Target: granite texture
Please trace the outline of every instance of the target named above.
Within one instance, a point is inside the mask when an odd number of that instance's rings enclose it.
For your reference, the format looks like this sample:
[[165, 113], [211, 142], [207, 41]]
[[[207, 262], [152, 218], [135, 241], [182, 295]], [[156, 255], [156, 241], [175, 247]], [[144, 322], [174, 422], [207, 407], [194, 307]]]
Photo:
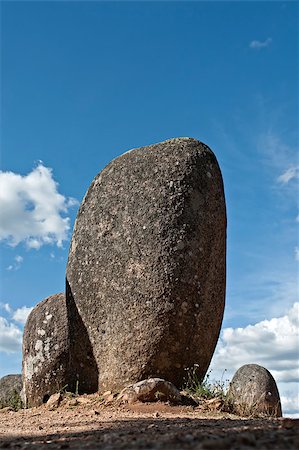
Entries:
[[198, 363], [198, 376], [203, 378], [211, 360], [218, 337], [224, 311], [226, 268], [226, 211], [222, 177], [215, 155], [205, 144], [190, 138], [177, 138], [157, 144], [132, 150], [115, 159], [95, 177], [83, 200], [78, 213], [71, 242], [67, 266], [67, 286], [66, 295], [70, 305], [75, 305], [88, 333], [99, 372], [99, 390], [114, 389], [151, 377], [161, 377], [180, 387], [184, 381], [186, 368]]
[[86, 363], [87, 348], [80, 354], [80, 345], [86, 341], [86, 331], [84, 327], [80, 328], [78, 324], [78, 319], [75, 315], [76, 311], [74, 308], [72, 317], [73, 323], [77, 325], [75, 337], [76, 347], [70, 337], [70, 329], [65, 294], [61, 293], [49, 297], [40, 302], [31, 312], [28, 318], [24, 329], [23, 344], [23, 396], [26, 407], [37, 406], [48, 401], [51, 395], [56, 393], [63, 389], [73, 392], [77, 389], [80, 393], [87, 392], [95, 392], [97, 388], [97, 371], [94, 386], [90, 389], [93, 372], [88, 365], [88, 379], [82, 376]]
[[149, 378], [151, 379], [142, 380], [137, 383], [128, 386], [123, 389], [120, 393], [117, 398], [118, 401], [126, 403], [143, 402], [155, 402], [160, 401], [174, 403], [179, 403], [182, 401], [182, 397], [180, 391], [171, 383], [160, 378]]
[[227, 398], [232, 403], [234, 411], [238, 414], [243, 415], [259, 416], [264, 415], [278, 417], [282, 416], [280, 397], [276, 383], [273, 377], [269, 371], [263, 367], [255, 364], [247, 364], [238, 369], [233, 378], [230, 384]]

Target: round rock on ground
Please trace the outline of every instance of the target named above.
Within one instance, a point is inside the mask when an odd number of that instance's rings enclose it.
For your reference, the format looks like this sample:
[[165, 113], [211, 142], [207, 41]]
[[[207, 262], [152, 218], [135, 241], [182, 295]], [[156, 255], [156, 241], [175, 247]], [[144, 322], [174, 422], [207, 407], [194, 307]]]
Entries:
[[234, 412], [241, 415], [249, 415], [254, 416], [267, 415], [277, 417], [281, 417], [282, 415], [280, 397], [276, 383], [273, 377], [269, 371], [263, 367], [255, 364], [247, 364], [238, 369], [231, 381], [227, 397], [229, 402], [232, 404]]
[[18, 406], [17, 405], [21, 406], [21, 398], [20, 398], [22, 387], [22, 376], [19, 374], [13, 374], [4, 376], [0, 380], [0, 408], [11, 406], [10, 407]]
[[132, 403], [139, 401], [144, 402], [165, 401], [169, 401], [173, 403], [177, 403], [181, 402], [182, 398], [179, 390], [171, 383], [167, 381], [160, 378], [150, 378], [128, 386], [124, 388], [117, 398], [119, 400], [123, 402]]
[[198, 377], [203, 378], [209, 365], [218, 337], [223, 315], [225, 294], [226, 250], [226, 212], [222, 177], [215, 155], [205, 144], [190, 138], [177, 138], [157, 144], [132, 150], [115, 159], [100, 173], [96, 176], [83, 200], [77, 216], [71, 243], [67, 267], [67, 298], [70, 304], [75, 304], [89, 335], [99, 371], [99, 387], [103, 390], [118, 388], [149, 377], [162, 377], [180, 387], [184, 381], [186, 368], [198, 363]]
[[[24, 329], [23, 344], [23, 397], [27, 407], [37, 406], [47, 401], [51, 395], [58, 392], [64, 388], [70, 391], [93, 392], [97, 391], [97, 372], [92, 379], [93, 372], [89, 365], [86, 369], [86, 355], [88, 351], [88, 346], [84, 348], [84, 353], [77, 351], [86, 341], [84, 327], [76, 326], [77, 337], [74, 343], [70, 338], [68, 311], [66, 306], [65, 295], [61, 293], [49, 297], [39, 303], [31, 312], [28, 318]], [[73, 326], [78, 325], [78, 319], [73, 315]], [[83, 378], [84, 370], [89, 373], [90, 379]], [[93, 381], [94, 385], [92, 389], [88, 389]]]

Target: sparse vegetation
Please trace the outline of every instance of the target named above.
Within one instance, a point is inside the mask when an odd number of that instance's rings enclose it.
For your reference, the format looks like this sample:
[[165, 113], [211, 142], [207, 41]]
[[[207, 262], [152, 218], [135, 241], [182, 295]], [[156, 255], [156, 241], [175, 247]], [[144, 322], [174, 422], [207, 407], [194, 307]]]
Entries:
[[186, 381], [184, 387], [184, 391], [194, 399], [199, 398], [210, 399], [214, 398], [218, 398], [222, 400], [226, 399], [228, 383], [228, 380], [223, 380], [224, 375], [226, 371], [226, 368], [222, 375], [221, 380], [210, 380], [210, 372], [208, 372], [203, 380], [199, 377], [198, 372], [198, 365], [194, 364], [193, 368], [186, 368]]
[[76, 396], [78, 396], [78, 394], [71, 392], [67, 390], [68, 384], [67, 384], [61, 388], [59, 392], [63, 397], [64, 398], [66, 398], [70, 399]]
[[59, 392], [62, 394], [62, 395], [67, 393], [67, 390], [68, 384], [67, 384], [61, 388]]
[[166, 395], [159, 391], [156, 391], [154, 395], [157, 400], [162, 400], [165, 396]]
[[[20, 394], [16, 391], [18, 390], [14, 390], [6, 405], [3, 406], [7, 406], [11, 408], [15, 411], [17, 411], [23, 408], [23, 403], [21, 399]], [[1, 405], [0, 403], [0, 407], [2, 407]]]
[[[281, 407], [279, 402], [275, 405], [271, 404], [267, 404], [263, 399], [267, 396], [265, 391], [258, 400], [254, 401], [249, 401], [246, 403], [236, 403], [235, 406], [232, 402], [232, 409], [239, 415], [245, 417], [260, 418], [275, 417], [279, 417], [279, 412]], [[230, 399], [227, 400], [230, 401]]]

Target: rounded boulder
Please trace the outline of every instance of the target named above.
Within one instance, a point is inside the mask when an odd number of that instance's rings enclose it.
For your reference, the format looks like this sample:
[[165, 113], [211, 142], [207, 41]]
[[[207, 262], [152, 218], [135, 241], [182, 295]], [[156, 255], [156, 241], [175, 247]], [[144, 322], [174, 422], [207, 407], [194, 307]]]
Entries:
[[90, 364], [86, 362], [86, 356], [89, 350], [87, 344], [82, 352], [81, 346], [86, 344], [85, 330], [73, 314], [73, 323], [76, 327], [77, 337], [72, 341], [69, 325], [68, 311], [64, 293], [59, 293], [51, 296], [38, 303], [29, 315], [24, 329], [23, 342], [23, 359], [22, 363], [23, 395], [26, 407], [31, 407], [46, 403], [52, 394], [59, 392], [63, 389], [74, 392], [77, 390], [81, 392], [95, 392], [97, 388], [97, 373], [90, 369]]
[[278, 417], [282, 416], [280, 397], [276, 383], [270, 372], [265, 368], [256, 364], [247, 364], [238, 369], [231, 381], [227, 397], [229, 402], [232, 404], [234, 412], [241, 415], [248, 415], [257, 417], [262, 415]]
[[226, 211], [222, 176], [215, 156], [208, 146], [192, 138], [176, 138], [157, 144], [132, 150], [115, 159], [95, 177], [82, 202], [76, 220], [69, 253], [67, 268], [67, 299], [75, 304], [89, 335], [99, 372], [99, 389], [113, 389], [151, 377], [164, 378], [179, 387], [183, 384], [187, 368], [198, 363], [198, 376], [203, 378], [209, 365], [218, 337], [223, 315], [225, 295], [226, 253]]

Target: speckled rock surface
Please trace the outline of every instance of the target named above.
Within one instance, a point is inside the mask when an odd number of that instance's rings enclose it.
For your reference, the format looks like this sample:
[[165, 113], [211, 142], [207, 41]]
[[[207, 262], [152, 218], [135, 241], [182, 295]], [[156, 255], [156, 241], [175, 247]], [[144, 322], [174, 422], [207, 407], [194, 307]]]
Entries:
[[204, 377], [216, 344], [222, 320], [225, 296], [226, 220], [225, 202], [221, 173], [213, 152], [205, 145], [194, 139], [186, 138], [177, 138], [157, 144], [132, 150], [113, 160], [93, 181], [79, 209], [71, 242], [67, 267], [67, 298], [74, 302], [89, 334], [99, 372], [99, 387], [104, 390], [118, 388], [151, 377], [162, 377], [180, 387], [185, 377], [185, 368], [197, 363], [199, 376]]
[[277, 417], [281, 417], [282, 415], [279, 392], [275, 380], [269, 371], [263, 367], [255, 364], [249, 364], [241, 367], [235, 374], [230, 384], [228, 395], [228, 400], [233, 404], [234, 412], [241, 415], [251, 415], [257, 417], [262, 414]]
[[47, 402], [47, 408], [50, 409], [56, 409], [59, 405], [62, 399], [62, 395], [59, 391], [58, 393], [54, 394], [51, 395]]
[[181, 402], [182, 398], [179, 390], [171, 383], [167, 381], [160, 378], [150, 378], [128, 386], [124, 388], [118, 396], [117, 400], [119, 400], [123, 402], [132, 403], [140, 401], [142, 402], [169, 401], [173, 403], [177, 403]]
[[[82, 372], [85, 368], [87, 347], [82, 355], [78, 354], [78, 358], [72, 356], [75, 352], [75, 348], [70, 338], [68, 314], [65, 298], [65, 294], [60, 293], [49, 297], [42, 301], [31, 311], [24, 329], [23, 344], [23, 397], [27, 407], [37, 406], [46, 402], [52, 394], [59, 392], [63, 387], [70, 391], [75, 391], [77, 385], [81, 392], [94, 392], [97, 388], [97, 384], [94, 389], [87, 389], [82, 378]], [[76, 342], [84, 343], [84, 329], [77, 328], [77, 337]], [[88, 371], [92, 380], [93, 371], [88, 368]], [[81, 357], [82, 366], [80, 366], [77, 359]], [[87, 386], [90, 386], [90, 380], [87, 380]], [[77, 318], [73, 322], [78, 325]]]
[[11, 374], [5, 376], [0, 379], [0, 408], [11, 406], [15, 400], [16, 396], [20, 396], [20, 393], [22, 389], [22, 376], [19, 374]]

